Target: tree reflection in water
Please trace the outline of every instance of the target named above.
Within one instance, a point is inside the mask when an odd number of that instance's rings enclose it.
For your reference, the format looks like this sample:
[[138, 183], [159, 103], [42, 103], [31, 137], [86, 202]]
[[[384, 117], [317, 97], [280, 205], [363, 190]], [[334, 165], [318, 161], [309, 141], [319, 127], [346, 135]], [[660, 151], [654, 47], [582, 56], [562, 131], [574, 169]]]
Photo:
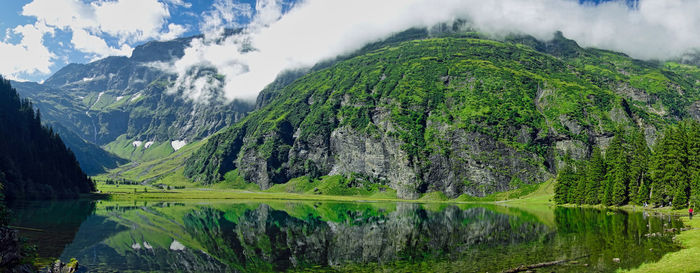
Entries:
[[[164, 202], [155, 203], [99, 201], [82, 220], [73, 240], [49, 242], [62, 249], [61, 259], [76, 258], [91, 271], [130, 271], [226, 272], [295, 271], [370, 271], [390, 269], [408, 271], [453, 272], [500, 271], [522, 265], [586, 256], [577, 263], [558, 266], [554, 270], [560, 272], [613, 271], [619, 267], [626, 268], [635, 267], [643, 262], [658, 259], [665, 253], [677, 249], [664, 229], [681, 226], [679, 221], [670, 218], [650, 217], [638, 213], [562, 207], [533, 210], [490, 205], [426, 205], [410, 203], [354, 203], [278, 201], [259, 203], [243, 203], [229, 202], [205, 204]], [[20, 219], [27, 219], [29, 212], [19, 211]], [[46, 215], [61, 215], [53, 211], [46, 211]], [[621, 263], [612, 262], [612, 258], [621, 258]], [[62, 208], [68, 214], [72, 208]], [[75, 207], [86, 212], [82, 205]]]

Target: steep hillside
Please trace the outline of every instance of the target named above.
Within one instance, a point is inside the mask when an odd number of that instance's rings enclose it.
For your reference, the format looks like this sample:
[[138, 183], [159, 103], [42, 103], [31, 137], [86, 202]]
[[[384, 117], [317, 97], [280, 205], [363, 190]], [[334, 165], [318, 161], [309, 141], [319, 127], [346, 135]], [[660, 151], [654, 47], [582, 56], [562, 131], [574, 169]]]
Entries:
[[[449, 27], [442, 25], [433, 29], [412, 29], [398, 33], [384, 40], [367, 45], [359, 51], [320, 63], [311, 68], [285, 72], [264, 90], [258, 98], [256, 106], [235, 100], [232, 104], [223, 104], [218, 101], [211, 101], [207, 104], [195, 103], [181, 98], [180, 94], [170, 94], [166, 93], [174, 77], [164, 67], [167, 63], [184, 55], [184, 50], [192, 40], [201, 36], [182, 38], [169, 41], [155, 41], [136, 47], [131, 57], [110, 57], [87, 64], [70, 64], [53, 75], [42, 84], [30, 82], [13, 82], [21, 95], [31, 98], [33, 102], [45, 115], [44, 121], [59, 131], [67, 145], [74, 151], [84, 170], [91, 175], [103, 173], [129, 160], [143, 162], [165, 158], [183, 144], [192, 143], [234, 123], [255, 107], [260, 108], [278, 95], [279, 91], [295, 80], [311, 71], [318, 71], [346, 59], [398, 42], [452, 33], [464, 27], [461, 21]], [[203, 68], [192, 72], [194, 76], [218, 81], [222, 78], [213, 69]], [[236, 34], [238, 30], [227, 30], [226, 35]]]
[[50, 122], [45, 125], [52, 127], [61, 138], [65, 144], [75, 155], [81, 167], [86, 174], [91, 175], [99, 174], [105, 172], [106, 169], [112, 169], [128, 162], [127, 160], [106, 151], [99, 146], [83, 139], [71, 130], [64, 127], [63, 124], [55, 122]]
[[82, 118], [85, 114], [82, 108], [73, 108], [72, 102], [65, 97], [65, 94], [59, 90], [31, 82], [12, 82], [13, 87], [19, 90], [20, 94], [25, 97], [31, 98], [34, 106], [42, 111], [44, 124], [53, 128], [62, 138], [66, 146], [74, 152], [81, 167], [88, 175], [92, 175], [104, 172], [104, 170], [114, 168], [127, 161], [119, 157], [106, 151], [99, 146], [82, 138], [76, 133], [81, 126], [86, 126], [88, 120]]
[[7, 80], [0, 78], [0, 140], [0, 184], [4, 184], [4, 190], [8, 199], [41, 199], [74, 197], [81, 193], [86, 193], [94, 190], [94, 184], [87, 177], [80, 168], [73, 153], [65, 147], [63, 141], [52, 129], [42, 126], [39, 111], [35, 112], [31, 103], [27, 100], [22, 100]]
[[578, 47], [576, 43], [558, 36], [553, 42], [544, 43], [525, 38], [512, 38], [505, 42], [468, 38], [440, 38], [410, 41], [382, 48], [338, 63], [300, 78], [284, 88], [263, 107], [233, 126], [214, 136], [187, 161], [184, 174], [199, 183], [218, 183], [226, 173], [234, 170], [248, 181], [255, 182], [264, 189], [296, 177], [341, 174], [362, 178], [349, 180], [356, 186], [368, 183], [388, 184], [403, 198], [415, 198], [421, 193], [441, 191], [452, 197], [466, 194], [480, 196], [546, 180], [554, 175], [564, 155], [579, 159], [587, 158], [593, 146], [606, 146], [616, 128], [638, 126], [644, 129], [646, 138], [653, 143], [661, 126], [683, 117], [692, 116], [693, 105], [698, 105], [698, 79], [695, 66], [665, 65], [634, 60], [622, 54]]
[[256, 102], [256, 110], [265, 106], [280, 94], [285, 87], [304, 75], [324, 69], [332, 66], [339, 62], [363, 55], [381, 48], [395, 45], [399, 43], [414, 40], [421, 39], [445, 37], [453, 37], [476, 38], [481, 37], [478, 33], [466, 31], [470, 30], [465, 21], [457, 20], [451, 24], [444, 23], [436, 25], [430, 28], [412, 28], [392, 35], [384, 39], [367, 44], [360, 49], [350, 53], [338, 56], [329, 60], [322, 61], [309, 68], [303, 68], [285, 71], [278, 75], [275, 80], [263, 89], [258, 96]]
[[[196, 36], [161, 42], [155, 41], [136, 47], [131, 57], [110, 57], [86, 64], [71, 64], [58, 71], [42, 84], [32, 83], [15, 83], [20, 94], [31, 99], [44, 114], [46, 123], [56, 124], [88, 143], [100, 146], [122, 158], [133, 160], [148, 160], [165, 156], [175, 151], [185, 144], [205, 137], [240, 120], [254, 105], [238, 101], [228, 104], [214, 100], [204, 103], [195, 103], [182, 97], [182, 94], [167, 92], [175, 76], [167, 68], [167, 63], [184, 55], [184, 50]], [[81, 163], [87, 169], [101, 172], [114, 166], [115, 161], [105, 156], [98, 157], [107, 161], [101, 161], [91, 156], [80, 157]], [[212, 81], [221, 80], [216, 71], [205, 67], [193, 72]], [[79, 141], [75, 141], [76, 146], [70, 146], [75, 150], [91, 150], [92, 154], [100, 153], [87, 146], [81, 146]], [[228, 31], [230, 35], [236, 31]]]

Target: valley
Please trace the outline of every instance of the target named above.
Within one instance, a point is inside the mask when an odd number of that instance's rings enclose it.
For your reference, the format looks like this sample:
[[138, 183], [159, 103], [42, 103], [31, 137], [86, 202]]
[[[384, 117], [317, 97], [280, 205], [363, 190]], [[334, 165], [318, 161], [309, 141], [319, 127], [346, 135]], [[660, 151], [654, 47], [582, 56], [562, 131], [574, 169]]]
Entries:
[[10, 8], [26, 25], [0, 18], [0, 30], [8, 23], [0, 54], [12, 66], [0, 65], [0, 272], [587, 272], [699, 272], [700, 224], [692, 211], [700, 205], [700, 40], [694, 38], [700, 21], [691, 19], [700, 6], [685, 0], [670, 3], [647, 0], [449, 1], [355, 1], [352, 5], [337, 0], [139, 0], [72, 0], [60, 1], [22, 0], [21, 9]]

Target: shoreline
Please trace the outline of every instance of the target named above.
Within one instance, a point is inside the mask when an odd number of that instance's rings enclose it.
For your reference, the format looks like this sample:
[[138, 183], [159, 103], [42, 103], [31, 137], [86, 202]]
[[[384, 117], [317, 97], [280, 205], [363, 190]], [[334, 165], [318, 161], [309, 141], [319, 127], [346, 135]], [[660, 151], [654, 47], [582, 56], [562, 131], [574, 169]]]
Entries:
[[634, 269], [624, 270], [619, 270], [616, 272], [642, 273], [651, 272], [671, 273], [688, 272], [700, 272], [700, 215], [694, 214], [693, 220], [689, 219], [687, 210], [674, 210], [670, 207], [653, 208], [634, 205], [627, 205], [618, 207], [601, 205], [578, 205], [566, 204], [557, 206], [605, 209], [617, 209], [632, 212], [651, 212], [651, 213], [677, 217], [683, 222], [685, 228], [680, 230], [673, 238], [674, 243], [678, 244], [681, 248], [680, 250], [667, 253], [657, 261], [643, 264]]
[[681, 229], [679, 233], [674, 236], [674, 242], [682, 248], [678, 251], [667, 253], [658, 260], [654, 262], [645, 263], [634, 269], [628, 270], [618, 270], [618, 272], [695, 272], [700, 271], [700, 265], [697, 261], [700, 257], [700, 216], [695, 217], [691, 222], [682, 210], [673, 210], [669, 207], [659, 208], [644, 207], [635, 205], [626, 205], [621, 207], [597, 205], [557, 205], [551, 201], [553, 195], [549, 193], [546, 186], [536, 191], [516, 199], [494, 200], [465, 200], [449, 199], [445, 200], [423, 199], [402, 199], [383, 196], [352, 196], [330, 195], [317, 195], [281, 192], [263, 192], [229, 189], [193, 188], [166, 190], [145, 186], [121, 186], [118, 191], [106, 191], [104, 187], [100, 188], [103, 192], [83, 195], [80, 197], [98, 200], [125, 201], [208, 201], [215, 202], [238, 201], [296, 201], [378, 203], [386, 202], [447, 205], [452, 204], [486, 204], [507, 207], [536, 209], [535, 207], [552, 209], [558, 206], [576, 208], [610, 209], [631, 212], [647, 212], [659, 215], [679, 217], [688, 229]]
[[128, 201], [132, 200], [138, 201], [179, 200], [247, 200], [294, 201], [327, 201], [350, 202], [391, 202], [414, 203], [462, 204], [491, 204], [504, 203], [509, 201], [481, 201], [477, 200], [469, 201], [464, 201], [453, 199], [444, 200], [424, 199], [407, 199], [364, 196], [320, 195], [315, 195], [295, 193], [257, 192], [238, 190], [219, 190], [215, 191], [207, 189], [196, 189], [147, 192], [127, 193], [117, 193], [111, 192], [87, 194], [83, 197], [99, 200]]
[[687, 229], [679, 231], [681, 232], [674, 236], [674, 242], [680, 245], [681, 249], [675, 252], [671, 252], [666, 254], [658, 261], [650, 263], [645, 263], [634, 269], [623, 271], [632, 273], [653, 272], [669, 273], [680, 272], [700, 272], [700, 218], [696, 214], [692, 221], [687, 217], [680, 217]]
[[237, 190], [191, 189], [181, 192], [173, 191], [168, 192], [130, 193], [107, 193], [101, 194], [102, 197], [106, 196], [112, 200], [137, 200], [144, 201], [155, 200], [233, 200], [310, 201], [361, 202], [395, 202], [425, 204], [485, 204], [500, 205], [506, 207], [518, 207], [531, 205], [553, 207], [557, 206], [601, 209], [609, 209], [622, 210], [630, 212], [646, 212], [663, 215], [678, 217], [682, 220], [687, 229], [682, 229], [674, 238], [674, 242], [682, 248], [678, 251], [667, 253], [657, 261], [649, 263], [645, 263], [634, 269], [620, 272], [700, 272], [700, 215], [695, 216], [693, 220], [689, 220], [686, 213], [681, 210], [674, 210], [669, 207], [655, 208], [632, 205], [626, 205], [621, 207], [597, 205], [557, 205], [550, 201], [552, 195], [535, 193], [518, 199], [500, 200], [475, 200], [465, 201], [453, 199], [443, 200], [410, 199], [388, 198], [365, 196], [314, 195], [293, 193], [274, 193]]

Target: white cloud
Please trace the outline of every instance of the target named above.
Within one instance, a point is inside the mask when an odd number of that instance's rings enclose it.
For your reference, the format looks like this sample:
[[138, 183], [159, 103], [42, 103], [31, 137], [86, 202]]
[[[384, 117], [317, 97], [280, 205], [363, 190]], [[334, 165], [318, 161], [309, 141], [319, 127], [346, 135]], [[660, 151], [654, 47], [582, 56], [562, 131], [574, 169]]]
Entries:
[[239, 26], [237, 22], [241, 17], [246, 18], [250, 18], [253, 11], [251, 5], [244, 3], [237, 3], [232, 0], [215, 0], [210, 10], [202, 13], [202, 20], [200, 30], [203, 33], [208, 37], [215, 37], [222, 34], [225, 28], [235, 27]]
[[189, 8], [193, 5], [190, 3], [186, 2], [182, 0], [166, 0], [164, 1], [174, 6], [181, 6], [187, 8]]
[[130, 55], [133, 49], [128, 44], [123, 44], [121, 48], [117, 48], [111, 47], [101, 38], [97, 36], [93, 35], [82, 29], [75, 29], [72, 36], [71, 43], [74, 45], [75, 49], [84, 52], [97, 54], [96, 58], [100, 58], [102, 56], [109, 56]]
[[167, 32], [164, 32], [159, 35], [158, 39], [161, 40], [170, 40], [175, 39], [179, 37], [188, 30], [186, 26], [179, 25], [174, 23], [170, 23], [169, 25], [168, 23], [168, 28]]
[[[131, 0], [99, 1], [88, 3], [77, 0], [34, 0], [23, 7], [22, 12], [24, 16], [36, 17], [37, 21], [48, 26], [64, 30], [69, 30], [73, 33], [72, 44], [79, 51], [104, 57], [108, 54], [115, 54], [126, 55], [131, 54], [124, 49], [130, 48], [129, 44], [150, 39], [174, 38], [186, 31], [185, 27], [170, 23], [165, 30], [164, 27], [170, 15], [167, 5], [156, 0]], [[104, 35], [116, 38], [118, 42], [116, 46], [108, 46]], [[189, 4], [179, 0], [171, 1], [171, 3], [185, 6]]]
[[97, 25], [93, 26], [93, 30], [100, 31], [119, 38], [122, 42], [129, 41], [142, 41], [151, 38], [155, 38], [160, 35], [160, 31], [170, 15], [166, 5], [155, 0], [120, 0], [112, 2], [95, 2], [91, 4], [95, 14]]
[[8, 27], [5, 31], [5, 35], [3, 41], [6, 42], [11, 38], [12, 30], [9, 28]]
[[87, 28], [96, 24], [94, 12], [90, 6], [79, 1], [69, 0], [35, 0], [23, 6], [22, 15], [36, 17], [38, 21], [42, 21], [47, 25], [65, 29], [70, 27], [75, 28]]
[[[195, 39], [191, 42], [191, 46], [186, 49], [184, 57], [169, 65], [160, 64], [154, 63], [150, 65], [175, 73], [179, 76], [174, 85], [169, 91], [171, 93], [183, 92], [183, 97], [204, 103], [221, 99], [221, 93], [224, 88], [226, 83], [219, 78], [217, 74], [228, 76], [242, 74], [249, 70], [248, 66], [236, 58], [223, 57], [231, 54], [235, 55], [239, 55], [245, 42], [238, 39], [246, 39], [242, 36], [231, 36], [222, 44], [213, 43], [204, 39]], [[230, 46], [235, 46], [234, 51]]]
[[43, 44], [43, 38], [46, 34], [53, 35], [53, 30], [42, 24], [38, 23], [17, 26], [11, 31], [22, 36], [21, 41], [16, 44], [0, 42], [0, 57], [3, 61], [0, 64], [0, 73], [7, 78], [15, 80], [22, 80], [21, 74], [32, 74], [34, 73], [47, 74], [51, 72], [50, 68], [53, 64], [53, 60], [56, 56], [47, 49]]
[[282, 5], [281, 1], [277, 0], [260, 0], [256, 2], [255, 12], [256, 10], [256, 15], [255, 17], [248, 27], [252, 29], [263, 27], [266, 27], [275, 22], [279, 20], [282, 16]]
[[[214, 68], [225, 77], [223, 92], [226, 99], [252, 99], [283, 70], [312, 65], [320, 61], [359, 49], [364, 45], [412, 27], [427, 27], [457, 19], [467, 19], [472, 26], [480, 31], [497, 37], [512, 33], [532, 35], [543, 40], [551, 39], [554, 32], [559, 30], [582, 45], [620, 51], [641, 59], [665, 59], [677, 56], [700, 45], [700, 15], [700, 0], [640, 0], [637, 9], [631, 9], [623, 2], [609, 2], [598, 5], [580, 5], [576, 0], [494, 0], [490, 1], [476, 0], [309, 0], [299, 3], [283, 16], [280, 2], [273, 0], [259, 0], [256, 6], [257, 13], [244, 33], [227, 39], [208, 39], [193, 42], [183, 58], [174, 64], [174, 68], [178, 74], [176, 87], [188, 98], [212, 97], [222, 82], [207, 76], [210, 80], [200, 81], [192, 73], [202, 67]], [[223, 5], [203, 19], [217, 26], [235, 21], [235, 13], [248, 15], [239, 8]], [[254, 51], [242, 50], [253, 46]]]
[[689, 50], [700, 46], [700, 37], [696, 34], [700, 29], [700, 19], [697, 15], [700, 10], [700, 1], [690, 0], [640, 0], [636, 9], [629, 9], [623, 1], [609, 2], [594, 6], [590, 5], [582, 6], [576, 1], [554, 0], [526, 1], [502, 0], [478, 5], [472, 1], [466, 1], [454, 7], [456, 16], [465, 17], [472, 21], [477, 28], [485, 32], [500, 34], [512, 32], [530, 34], [542, 39], [551, 38], [554, 31], [561, 30], [564, 35], [577, 41], [582, 45], [620, 51], [637, 58], [648, 59], [665, 59], [675, 57]]

